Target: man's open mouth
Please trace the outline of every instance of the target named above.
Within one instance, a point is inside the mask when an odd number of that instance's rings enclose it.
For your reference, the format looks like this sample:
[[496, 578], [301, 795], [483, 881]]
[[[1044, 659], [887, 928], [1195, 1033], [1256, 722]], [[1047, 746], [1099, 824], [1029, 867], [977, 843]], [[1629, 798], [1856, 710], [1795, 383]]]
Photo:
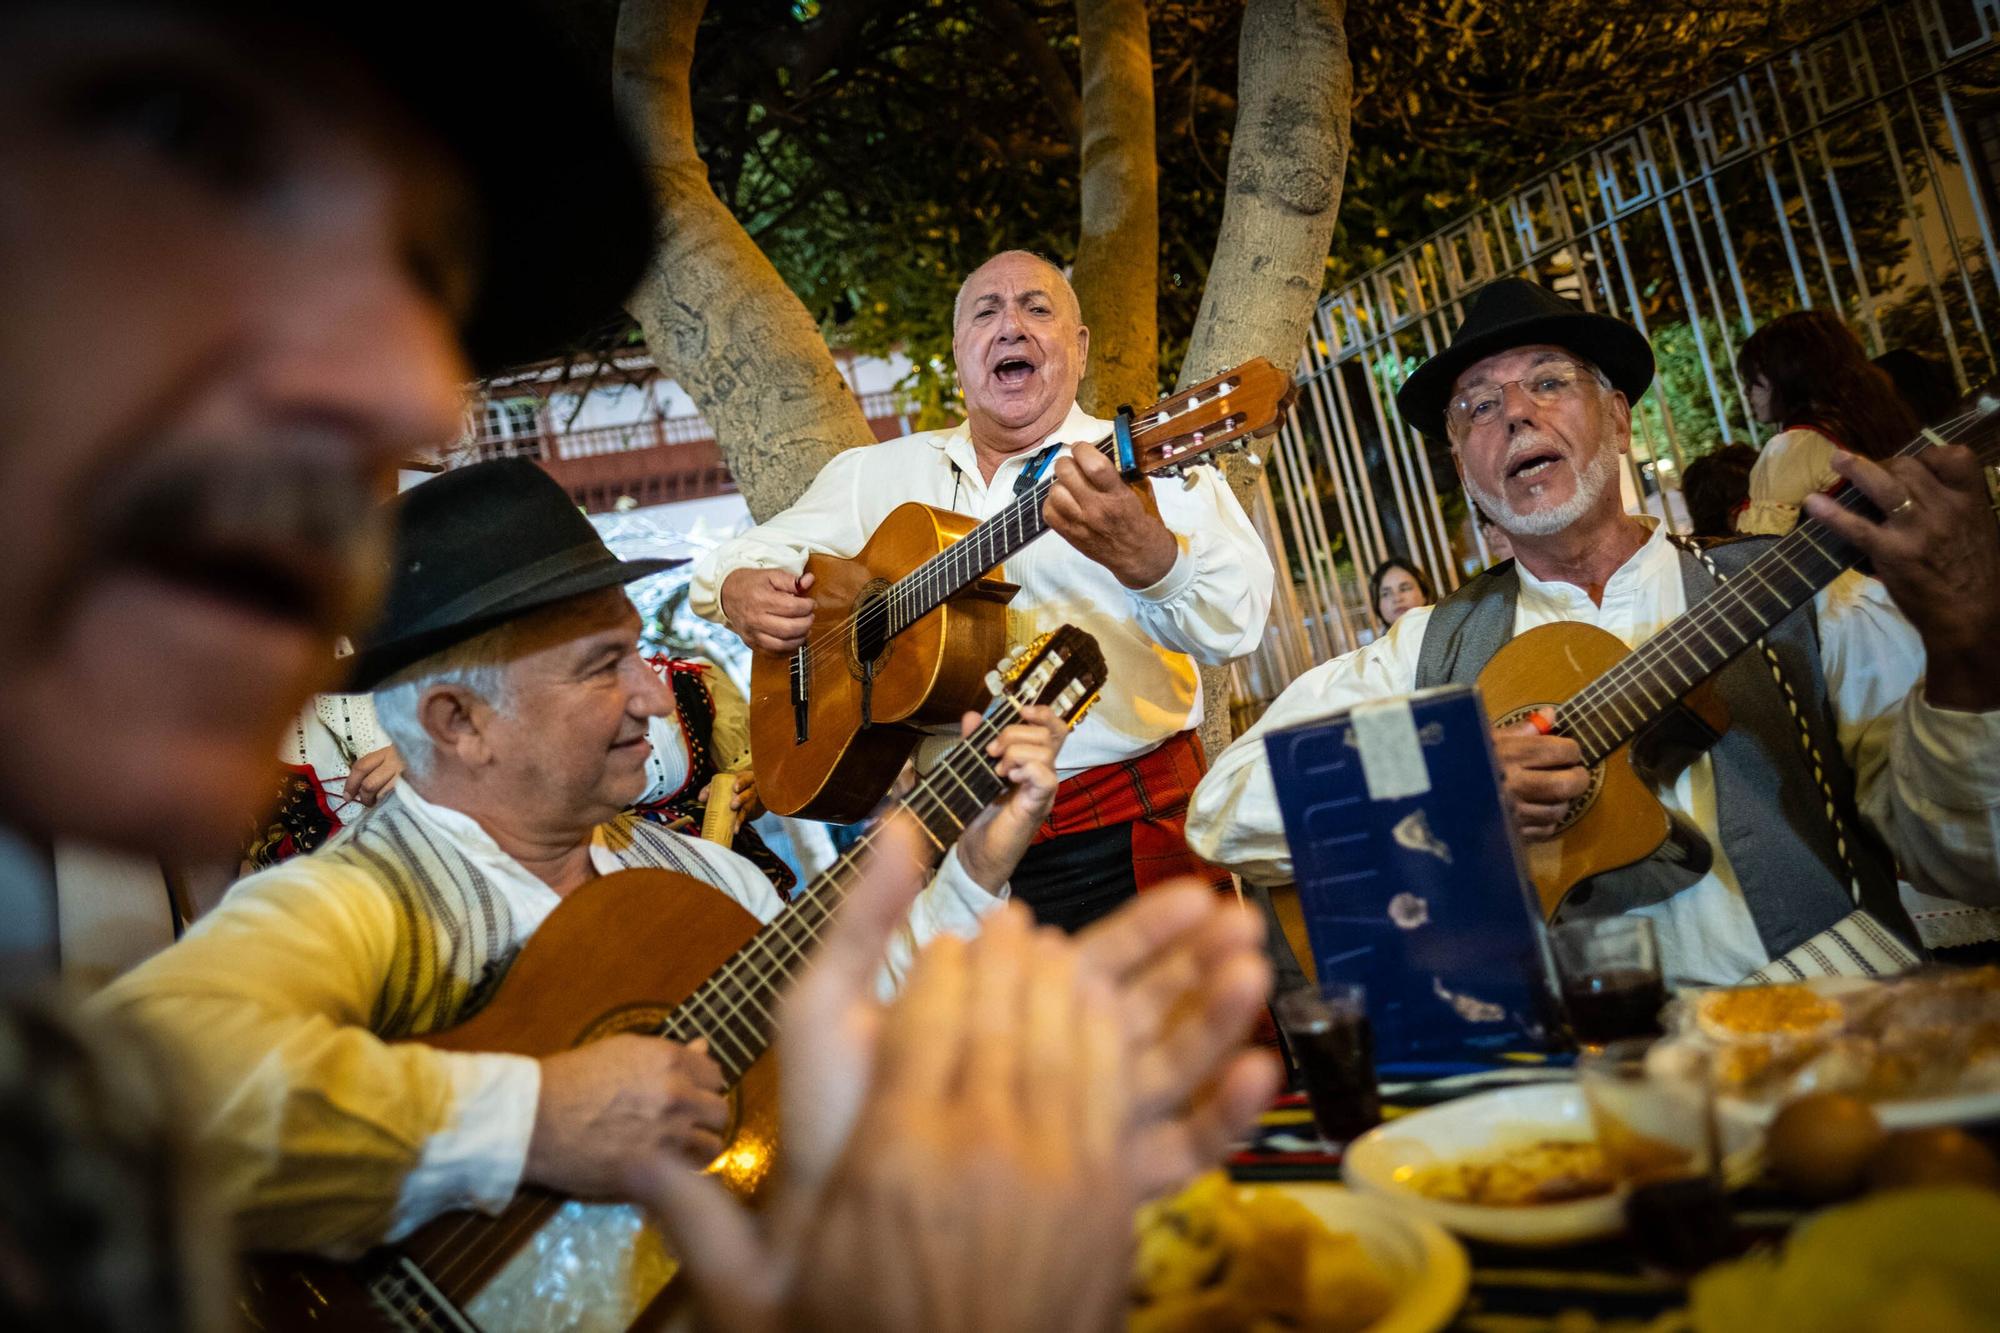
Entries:
[[994, 367], [993, 374], [996, 381], [1006, 387], [1015, 387], [1025, 382], [1036, 370], [1035, 364], [1020, 356], [1001, 359]]
[[1550, 448], [1540, 448], [1529, 451], [1509, 465], [1507, 475], [1509, 480], [1518, 478], [1531, 479], [1540, 477], [1561, 460], [1560, 451]]

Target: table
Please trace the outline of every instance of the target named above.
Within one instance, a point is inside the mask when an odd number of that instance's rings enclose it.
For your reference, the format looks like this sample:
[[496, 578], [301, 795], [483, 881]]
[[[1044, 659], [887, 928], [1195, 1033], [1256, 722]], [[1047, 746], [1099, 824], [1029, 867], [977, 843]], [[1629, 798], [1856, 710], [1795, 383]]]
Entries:
[[[1520, 1249], [1462, 1238], [1473, 1270], [1467, 1301], [1452, 1327], [1477, 1333], [1588, 1333], [1592, 1330], [1673, 1329], [1685, 1300], [1685, 1284], [1646, 1273], [1619, 1239], [1546, 1249]], [[1284, 1094], [1262, 1118], [1254, 1136], [1233, 1153], [1227, 1164], [1232, 1177], [1244, 1183], [1340, 1179], [1340, 1155], [1317, 1138], [1303, 1094]], [[1568, 1080], [1572, 1072], [1559, 1065], [1532, 1058], [1493, 1066], [1384, 1066], [1381, 1072], [1385, 1119], [1494, 1087], [1527, 1081]], [[1738, 1222], [1752, 1242], [1781, 1237], [1805, 1212], [1798, 1201], [1760, 1183], [1731, 1195]]]

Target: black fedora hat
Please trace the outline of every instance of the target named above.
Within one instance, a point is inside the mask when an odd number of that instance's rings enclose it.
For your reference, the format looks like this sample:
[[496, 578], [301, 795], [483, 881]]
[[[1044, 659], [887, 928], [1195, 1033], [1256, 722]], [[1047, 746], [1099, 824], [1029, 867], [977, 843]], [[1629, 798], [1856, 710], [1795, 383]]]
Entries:
[[467, 170], [481, 207], [479, 286], [461, 334], [474, 370], [483, 376], [563, 352], [596, 328], [618, 318], [654, 246], [655, 210], [637, 153], [613, 104], [611, 69], [587, 69], [580, 57], [584, 44], [553, 0], [425, 0], [417, 5], [379, 0], [294, 0], [276, 7], [267, 0], [157, 0], [161, 8], [206, 14], [238, 28], [252, 41], [303, 37], [321, 52], [346, 52], [416, 120], [434, 133]]
[[1647, 341], [1634, 326], [1613, 317], [1589, 312], [1532, 281], [1507, 277], [1482, 286], [1467, 299], [1467, 314], [1444, 350], [1418, 366], [1396, 393], [1397, 407], [1404, 420], [1423, 434], [1440, 440], [1447, 439], [1445, 413], [1455, 383], [1464, 370], [1484, 358], [1518, 347], [1545, 344], [1561, 347], [1597, 367], [1635, 404], [1652, 380], [1656, 364]]
[[349, 690], [369, 690], [396, 672], [450, 646], [538, 608], [688, 563], [682, 559], [619, 560], [556, 480], [526, 459], [500, 459], [460, 468], [406, 491], [395, 503], [396, 536], [384, 609], [351, 661]]

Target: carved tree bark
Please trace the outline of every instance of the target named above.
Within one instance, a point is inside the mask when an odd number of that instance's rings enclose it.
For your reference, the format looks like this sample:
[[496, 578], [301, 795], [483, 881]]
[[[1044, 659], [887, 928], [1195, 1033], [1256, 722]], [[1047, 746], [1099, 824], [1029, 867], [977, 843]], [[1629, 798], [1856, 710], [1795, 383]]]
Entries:
[[1110, 416], [1121, 403], [1141, 408], [1158, 397], [1158, 336], [1157, 313], [1159, 225], [1153, 70], [1145, 0], [1077, 0], [1082, 71], [1081, 226], [1072, 280], [1091, 334], [1091, 354], [1078, 399], [1093, 415]]
[[872, 433], [809, 312], [713, 191], [695, 145], [689, 83], [695, 37], [707, 0], [623, 0], [618, 13], [612, 65], [616, 100], [636, 131], [662, 212], [656, 252], [629, 305], [662, 372], [687, 391], [712, 427], [722, 453], [756, 520], [763, 521], [795, 500], [825, 463], [843, 448], [874, 442]]
[[[1345, 0], [1248, 0], [1239, 47], [1238, 112], [1231, 145], [1223, 220], [1179, 384], [1183, 388], [1260, 354], [1286, 370], [1298, 363], [1320, 289], [1338, 211], [1350, 139], [1351, 75], [1344, 28]], [[1208, 707], [1202, 734], [1212, 756], [1228, 741], [1228, 675], [1221, 669], [1203, 669], [1203, 684]], [[1238, 498], [1249, 506], [1257, 471], [1238, 454], [1225, 469]]]

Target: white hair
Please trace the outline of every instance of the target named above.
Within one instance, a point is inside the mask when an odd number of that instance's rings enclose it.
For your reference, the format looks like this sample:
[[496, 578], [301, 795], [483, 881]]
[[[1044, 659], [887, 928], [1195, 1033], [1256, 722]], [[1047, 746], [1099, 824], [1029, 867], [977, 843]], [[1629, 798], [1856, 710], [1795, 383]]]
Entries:
[[993, 254], [965, 277], [955, 295], [952, 312], [952, 329], [956, 331], [966, 290], [975, 276], [992, 263], [1003, 258], [1018, 257], [1030, 259], [1047, 267], [1056, 277], [1061, 289], [1067, 296], [1073, 315], [1081, 322], [1080, 304], [1064, 268], [1046, 255], [1023, 249], [1010, 249]]
[[379, 726], [394, 745], [410, 774], [421, 782], [433, 775], [437, 757], [436, 744], [421, 722], [420, 711], [423, 697], [436, 686], [455, 686], [473, 694], [503, 716], [510, 714], [512, 704], [506, 671], [522, 621], [512, 620], [448, 647], [394, 673], [376, 688], [373, 697]]

